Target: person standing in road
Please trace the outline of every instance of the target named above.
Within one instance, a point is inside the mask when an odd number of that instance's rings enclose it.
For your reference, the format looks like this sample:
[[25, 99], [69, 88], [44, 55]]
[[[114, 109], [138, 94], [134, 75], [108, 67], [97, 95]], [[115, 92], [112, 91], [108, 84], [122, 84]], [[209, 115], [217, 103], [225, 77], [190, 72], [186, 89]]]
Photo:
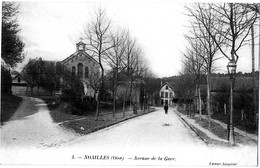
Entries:
[[169, 113], [168, 112], [168, 104], [166, 102], [164, 106], [165, 114]]

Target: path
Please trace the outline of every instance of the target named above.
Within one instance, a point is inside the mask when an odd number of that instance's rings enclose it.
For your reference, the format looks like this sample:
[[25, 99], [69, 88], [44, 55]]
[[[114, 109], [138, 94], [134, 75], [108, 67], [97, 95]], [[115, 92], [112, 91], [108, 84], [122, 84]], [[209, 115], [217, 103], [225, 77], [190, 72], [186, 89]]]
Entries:
[[36, 98], [27, 97], [23, 97], [23, 101], [20, 106], [9, 121], [4, 124], [1, 128], [1, 149], [8, 149], [12, 150], [24, 148], [29, 149], [42, 148], [59, 145], [60, 144], [71, 140], [78, 136], [76, 134], [66, 131], [62, 128], [53, 122], [49, 114], [46, 103], [40, 99]]

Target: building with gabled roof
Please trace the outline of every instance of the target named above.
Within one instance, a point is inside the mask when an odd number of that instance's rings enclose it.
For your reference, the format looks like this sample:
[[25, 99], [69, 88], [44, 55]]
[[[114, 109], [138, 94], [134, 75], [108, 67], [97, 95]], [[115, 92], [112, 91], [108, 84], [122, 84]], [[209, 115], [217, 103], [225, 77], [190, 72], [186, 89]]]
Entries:
[[98, 62], [91, 56], [86, 52], [86, 44], [81, 41], [80, 42], [76, 44], [76, 52], [72, 54], [68, 57], [61, 61], [61, 64], [65, 65], [71, 72], [74, 75], [76, 75], [82, 80], [84, 87], [85, 96], [89, 96], [94, 97], [94, 90], [90, 87], [89, 83], [89, 79], [90, 75], [93, 70], [98, 71], [100, 67]]
[[176, 96], [175, 93], [173, 86], [168, 82], [165, 82], [165, 83], [161, 85], [161, 87], [159, 91], [160, 99], [161, 102], [160, 105], [165, 105], [165, 104], [169, 105], [173, 105], [173, 101], [172, 101], [175, 96]]
[[28, 90], [28, 86], [27, 82], [23, 79], [23, 77], [19, 72], [15, 71], [13, 71], [12, 73], [11, 71], [12, 81], [12, 94], [17, 95], [24, 95], [26, 94]]

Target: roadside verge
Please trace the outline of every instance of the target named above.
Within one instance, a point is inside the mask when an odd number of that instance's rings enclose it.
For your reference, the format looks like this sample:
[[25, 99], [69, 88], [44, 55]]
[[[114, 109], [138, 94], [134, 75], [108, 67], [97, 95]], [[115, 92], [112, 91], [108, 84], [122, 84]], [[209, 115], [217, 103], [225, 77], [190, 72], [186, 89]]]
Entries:
[[[194, 116], [191, 118], [184, 114], [183, 114], [176, 109], [176, 114], [193, 130], [204, 142], [210, 146], [229, 147], [230, 147], [230, 145], [228, 141], [228, 131], [226, 127], [223, 127], [223, 124], [220, 124], [219, 121], [217, 123], [215, 120], [211, 120], [210, 127], [209, 126], [207, 118], [204, 117], [200, 120], [198, 116]], [[247, 133], [243, 133], [243, 135], [239, 130], [239, 132], [235, 130], [235, 134], [234, 132], [236, 146], [247, 145], [251, 145], [253, 146], [257, 145], [257, 140], [244, 135], [247, 135]]]
[[[137, 114], [133, 114], [132, 110], [125, 111], [125, 113], [121, 112], [117, 112], [114, 117], [112, 113], [103, 114], [98, 117], [98, 120], [95, 120], [95, 118], [93, 115], [83, 116], [77, 116], [73, 115], [65, 114], [57, 110], [50, 110], [50, 114], [52, 117], [54, 122], [63, 127], [66, 129], [71, 130], [81, 135], [84, 135], [100, 130], [131, 119], [137, 117], [156, 111], [156, 109], [155, 108], [151, 108], [148, 110], [138, 110]], [[66, 117], [64, 121], [60, 120], [60, 118], [64, 118], [65, 115]]]

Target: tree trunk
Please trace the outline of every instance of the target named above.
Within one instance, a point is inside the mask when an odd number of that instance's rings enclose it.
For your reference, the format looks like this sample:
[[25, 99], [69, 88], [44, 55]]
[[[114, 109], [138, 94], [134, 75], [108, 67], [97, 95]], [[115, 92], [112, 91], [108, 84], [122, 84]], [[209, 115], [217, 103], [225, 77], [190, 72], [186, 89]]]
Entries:
[[145, 90], [144, 88], [143, 97], [143, 110], [145, 113]]
[[194, 104], [195, 106], [194, 105], [195, 113], [197, 113], [199, 107], [199, 103], [198, 90], [199, 86], [200, 85], [196, 84], [195, 94], [196, 98], [195, 96], [195, 102]]
[[33, 94], [33, 88], [35, 87], [30, 87], [31, 89], [31, 97]]
[[210, 71], [207, 75], [207, 107], [208, 121], [208, 127], [210, 131], [211, 127], [211, 113], [210, 98], [211, 100], [210, 91], [210, 78], [209, 80], [210, 76]]
[[115, 117], [116, 109], [116, 102], [117, 88], [117, 82], [118, 72], [118, 68], [116, 67], [117, 68], [113, 68], [113, 119]]
[[113, 94], [113, 119], [115, 117], [115, 113], [116, 109], [115, 104], [116, 106], [116, 99], [115, 94], [116, 94], [114, 89]]
[[133, 84], [133, 80], [131, 76], [130, 89], [129, 95], [130, 99], [130, 112], [132, 109], [132, 104], [131, 106], [132, 100], [132, 94]]
[[123, 119], [125, 116], [125, 101], [126, 97], [125, 99], [126, 94], [124, 94], [123, 97]]
[[201, 121], [202, 115], [201, 102], [201, 96], [200, 87], [197, 89], [199, 89], [198, 92], [199, 96], [198, 94], [199, 98], [199, 115]]
[[115, 82], [114, 85], [113, 98], [113, 119], [115, 117], [116, 109], [116, 101], [117, 87], [117, 82]]
[[97, 121], [98, 120], [99, 112], [99, 97], [101, 96], [97, 95], [96, 100], [96, 106], [97, 104], [96, 109], [95, 120]]
[[226, 104], [225, 102], [224, 107], [224, 114], [226, 114], [227, 113]]

